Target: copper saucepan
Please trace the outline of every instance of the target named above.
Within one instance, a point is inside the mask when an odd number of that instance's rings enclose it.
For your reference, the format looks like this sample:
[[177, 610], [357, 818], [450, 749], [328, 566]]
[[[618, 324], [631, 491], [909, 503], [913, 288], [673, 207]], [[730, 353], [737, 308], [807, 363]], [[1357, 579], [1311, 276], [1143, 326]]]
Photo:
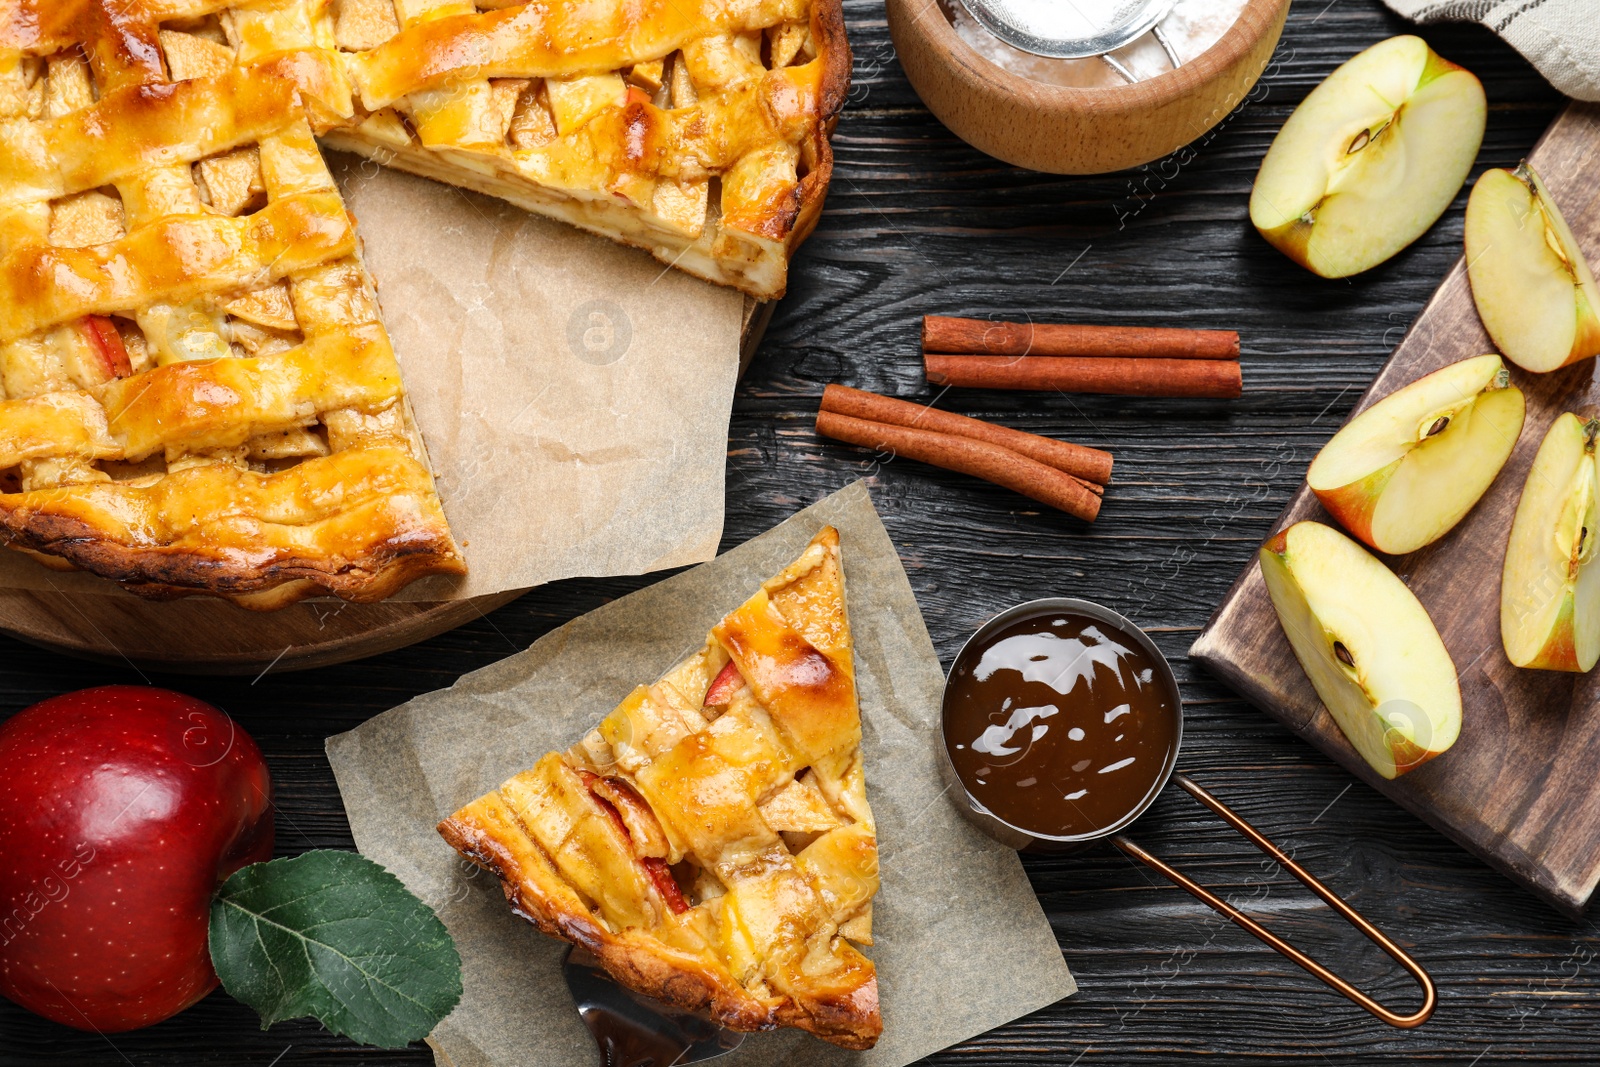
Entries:
[[[1126, 814], [1092, 833], [1063, 838], [1032, 832], [1000, 819], [976, 800], [957, 772], [945, 743], [941, 743], [942, 768], [958, 809], [985, 833], [1009, 847], [1032, 852], [1072, 852], [1106, 841], [1134, 859], [1144, 863], [1389, 1025], [1402, 1028], [1418, 1027], [1429, 1018], [1438, 1002], [1434, 985], [1422, 967], [1354, 909], [1305, 870], [1252, 825], [1187, 776], [1175, 772], [1183, 725], [1181, 695], [1168, 661], [1144, 631], [1119, 614], [1095, 603], [1071, 598], [1045, 598], [1018, 604], [987, 621], [963, 646], [947, 675], [940, 730], [950, 709], [950, 680], [959, 668], [972, 666], [972, 651], [1000, 628], [1025, 617], [1056, 612], [1080, 615], [1112, 627], [1136, 642], [1155, 664], [1175, 719], [1171, 750], [1153, 786]], [[1407, 1016], [1390, 1011], [1228, 903], [1135, 843], [1123, 832], [1147, 810], [1173, 776], [1181, 788], [1220, 817], [1290, 873], [1410, 973], [1424, 993], [1422, 1006]]]

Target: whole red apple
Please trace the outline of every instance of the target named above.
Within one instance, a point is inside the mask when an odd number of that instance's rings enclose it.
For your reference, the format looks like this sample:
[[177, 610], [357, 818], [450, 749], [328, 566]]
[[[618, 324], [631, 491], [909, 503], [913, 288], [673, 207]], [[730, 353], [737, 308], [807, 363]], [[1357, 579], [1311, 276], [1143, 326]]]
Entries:
[[166, 689], [107, 685], [41, 701], [0, 725], [0, 993], [31, 1011], [71, 1026], [108, 1032], [138, 1028], [161, 1021], [192, 1005], [217, 985], [206, 943], [210, 900], [219, 883], [241, 866], [271, 858], [273, 832], [270, 776], [255, 742], [225, 714], [204, 702]]

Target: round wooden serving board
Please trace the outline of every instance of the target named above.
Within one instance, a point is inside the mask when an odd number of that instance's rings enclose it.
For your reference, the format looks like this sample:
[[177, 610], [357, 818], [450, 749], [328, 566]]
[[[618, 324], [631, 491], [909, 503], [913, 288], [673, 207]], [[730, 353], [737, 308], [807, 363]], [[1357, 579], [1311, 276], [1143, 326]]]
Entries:
[[[352, 661], [400, 648], [450, 630], [509, 603], [528, 590], [515, 590], [458, 601], [358, 604], [329, 599], [305, 601], [274, 612], [252, 612], [207, 597], [157, 603], [123, 595], [87, 595], [46, 591], [0, 590], [0, 631], [33, 645], [76, 656], [154, 670], [198, 674], [241, 675], [307, 669]], [[742, 379], [776, 304], [746, 299], [739, 372]]]
[[326, 666], [393, 650], [449, 630], [518, 598], [522, 590], [450, 602], [386, 602], [358, 604], [326, 599], [302, 602], [274, 612], [251, 612], [214, 599], [193, 598], [168, 602], [146, 602], [131, 596], [72, 594], [13, 590], [0, 592], [0, 629], [22, 641], [71, 655], [162, 671], [202, 674], [252, 674]]

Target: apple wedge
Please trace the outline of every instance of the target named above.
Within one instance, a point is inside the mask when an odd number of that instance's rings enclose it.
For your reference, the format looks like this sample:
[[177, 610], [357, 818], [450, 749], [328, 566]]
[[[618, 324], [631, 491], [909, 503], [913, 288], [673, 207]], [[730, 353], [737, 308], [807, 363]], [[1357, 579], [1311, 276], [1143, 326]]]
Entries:
[[1511, 454], [1522, 428], [1526, 406], [1522, 392], [1510, 384], [1509, 373], [1499, 356], [1491, 354], [1466, 359], [1429, 374], [1397, 390], [1351, 420], [1321, 450], [1307, 471], [1307, 482], [1327, 510], [1350, 532], [1374, 549], [1391, 554], [1409, 553], [1442, 537], [1460, 521], [1487, 490]]
[[1407, 35], [1382, 41], [1353, 57], [1314, 89], [1289, 118], [1268, 150], [1255, 181], [1250, 202], [1251, 222], [1271, 244], [1318, 275], [1333, 278], [1359, 273], [1385, 261], [1424, 233], [1444, 212], [1463, 185], [1480, 146], [1485, 129], [1486, 103], [1482, 85], [1473, 74], [1435, 54], [1421, 38]]
[[1503, 570], [1501, 592], [1501, 634], [1508, 660], [1518, 667], [1586, 672], [1600, 660], [1600, 566], [1595, 565], [1600, 528], [1597, 500], [1600, 490], [1600, 469], [1596, 455], [1596, 437], [1600, 424], [1566, 412], [1557, 418], [1545, 436], [1529, 472], [1511, 527]]
[[1392, 779], [1441, 754], [1455, 742], [1461, 726], [1461, 702], [1455, 667], [1424, 607], [1397, 576], [1359, 545], [1327, 525], [1304, 520], [1275, 535], [1259, 551], [1260, 564], [1273, 605], [1296, 656], [1326, 707], [1356, 751], [1383, 777]]
[[1465, 214], [1465, 249], [1472, 292], [1481, 321], [1501, 352], [1521, 368], [1544, 373], [1600, 353], [1600, 289], [1576, 241], [1537, 173], [1525, 162], [1514, 171], [1486, 170], [1474, 186]]

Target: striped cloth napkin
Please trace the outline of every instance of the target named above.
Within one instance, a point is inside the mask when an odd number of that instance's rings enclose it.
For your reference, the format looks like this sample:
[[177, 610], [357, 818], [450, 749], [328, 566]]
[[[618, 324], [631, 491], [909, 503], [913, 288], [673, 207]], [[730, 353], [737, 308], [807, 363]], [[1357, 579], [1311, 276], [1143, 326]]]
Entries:
[[1387, 6], [1403, 16], [1424, 23], [1443, 21], [1476, 21], [1490, 28], [1524, 55], [1558, 90], [1575, 99], [1600, 102], [1600, 0], [1384, 0]]

